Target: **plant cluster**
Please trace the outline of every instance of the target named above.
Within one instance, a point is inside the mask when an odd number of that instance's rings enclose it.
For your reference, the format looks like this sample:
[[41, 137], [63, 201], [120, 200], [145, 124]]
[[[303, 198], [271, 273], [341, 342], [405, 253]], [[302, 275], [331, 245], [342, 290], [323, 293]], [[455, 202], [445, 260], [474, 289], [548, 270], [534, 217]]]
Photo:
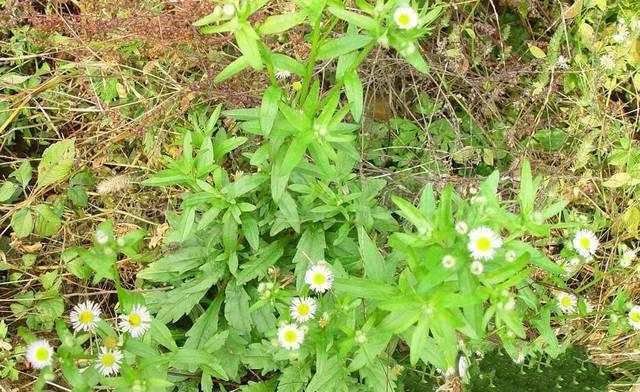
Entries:
[[[592, 219], [570, 207], [566, 197], [546, 196], [547, 181], [533, 174], [528, 159], [515, 160], [518, 175], [502, 176], [497, 168], [506, 156], [503, 147], [456, 146], [454, 127], [443, 117], [428, 123], [442, 149], [451, 152], [453, 164], [479, 163], [476, 172], [487, 175], [466, 193], [449, 184], [422, 182], [416, 198], [399, 197], [384, 176], [363, 176], [364, 160], [380, 163], [381, 156], [359, 149], [358, 134], [366, 122], [366, 90], [362, 70], [372, 51], [385, 50], [422, 75], [431, 73], [421, 44], [450, 5], [420, 1], [374, 1], [296, 0], [292, 10], [264, 16], [269, 0], [235, 0], [216, 6], [212, 13], [193, 23], [202, 34], [231, 34], [239, 56], [214, 78], [220, 84], [248, 69], [265, 73], [268, 84], [257, 107], [223, 110], [223, 106], [192, 108], [156, 173], [146, 175], [140, 186], [171, 195], [159, 253], [142, 248], [148, 230], [119, 231], [110, 219], [96, 226], [91, 246], [64, 247], [58, 269], [37, 276], [37, 285], [12, 298], [11, 313], [27, 322], [16, 329], [25, 344], [7, 344], [7, 326], [0, 321], [1, 377], [18, 379], [17, 361], [24, 359], [39, 375], [34, 389], [42, 390], [60, 376], [73, 390], [114, 389], [118, 391], [235, 390], [247, 392], [390, 391], [411, 389], [406, 366], [442, 380], [460, 379], [474, 388], [495, 388], [493, 376], [476, 378], [477, 371], [487, 373], [486, 360], [505, 361], [491, 353], [505, 352], [510, 362], [494, 372], [503, 379], [549, 358], [571, 361], [571, 325], [594, 315], [606, 320], [608, 337], [640, 330], [640, 303], [625, 290], [618, 290], [607, 308], [597, 307], [574, 282], [586, 267], [596, 266], [591, 286], [604, 279], [595, 262], [610, 250], [602, 247], [612, 234], [599, 214]], [[532, 84], [531, 95], [542, 95], [558, 72], [563, 72], [562, 89], [567, 94], [580, 90], [584, 101], [595, 85], [611, 92], [639, 84], [635, 44], [640, 30], [636, 19], [617, 14], [601, 40], [593, 27], [607, 7], [600, 2], [579, 2], [562, 12], [563, 18], [574, 21], [574, 30], [558, 27], [545, 50], [530, 42], [525, 49], [542, 67]], [[77, 152], [74, 138], [50, 144], [43, 152], [34, 178], [32, 164], [26, 159], [0, 184], [0, 202], [10, 207], [5, 217], [14, 243], [27, 250], [21, 265], [2, 264], [17, 282], [37, 260], [20, 241], [31, 236], [50, 237], [63, 228], [65, 210], [81, 211], [89, 206], [89, 189], [96, 184], [86, 169], [73, 173]], [[607, 152], [606, 162], [616, 170], [603, 181], [604, 188], [633, 191], [638, 182], [640, 156], [632, 138], [625, 137]], [[81, 299], [66, 312], [61, 282], [68, 277], [105, 288], [112, 300]], [[271, 43], [293, 29], [303, 29], [309, 56], [304, 59], [273, 51]], [[567, 139], [565, 131], [550, 128], [537, 131], [524, 142], [546, 153], [561, 150]], [[631, 241], [623, 238], [615, 248], [616, 268], [629, 271], [637, 257]], [[396, 118], [390, 123], [400, 134], [397, 144], [410, 144], [423, 130], [408, 119]], [[420, 114], [434, 117], [443, 111], [442, 101], [419, 93], [415, 106]], [[130, 178], [118, 175], [98, 185], [97, 194], [116, 194], [130, 185]], [[95, 90], [107, 102], [127, 95], [113, 78]], [[11, 90], [37, 82], [12, 73], [0, 80]], [[627, 222], [640, 222], [640, 210], [631, 204], [622, 217], [623, 232], [633, 233]], [[0, 113], [0, 131], [22, 113], [21, 109]], [[461, 121], [472, 132], [484, 132], [467, 113]], [[551, 374], [552, 387], [566, 385], [565, 373]], [[397, 168], [410, 167], [413, 158], [392, 157]], [[573, 169], [583, 170], [595, 164], [580, 156]], [[596, 137], [587, 136], [582, 154], [589, 155]], [[135, 265], [135, 277], [125, 276], [124, 262]], [[562, 51], [563, 39], [576, 50], [572, 56]], [[51, 192], [64, 183], [67, 193]], [[520, 33], [504, 31], [506, 41]]]

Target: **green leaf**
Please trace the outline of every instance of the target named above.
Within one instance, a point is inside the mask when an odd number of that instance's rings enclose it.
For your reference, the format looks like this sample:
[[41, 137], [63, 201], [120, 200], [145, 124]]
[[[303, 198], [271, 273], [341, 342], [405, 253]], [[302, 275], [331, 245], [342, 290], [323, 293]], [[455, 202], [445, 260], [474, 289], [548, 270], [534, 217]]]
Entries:
[[247, 56], [243, 56], [239, 57], [224, 68], [214, 79], [214, 83], [218, 84], [230, 78], [249, 67], [250, 63], [247, 58]]
[[283, 195], [290, 176], [293, 171], [303, 158], [311, 139], [309, 134], [305, 134], [294, 138], [289, 145], [284, 156], [278, 163], [272, 172], [271, 181], [272, 198], [276, 203], [281, 199]]
[[249, 309], [249, 301], [250, 297], [242, 286], [238, 286], [235, 281], [229, 281], [225, 290], [225, 306], [224, 311], [225, 317], [231, 327], [241, 334], [248, 334], [251, 330], [251, 317]]
[[163, 323], [178, 321], [181, 317], [190, 312], [193, 308], [202, 298], [213, 285], [219, 281], [223, 274], [221, 269], [209, 275], [196, 278], [186, 282], [172, 290], [159, 293], [155, 301], [155, 307], [158, 311], [156, 318]]
[[38, 176], [36, 189], [40, 189], [59, 182], [67, 176], [73, 167], [75, 156], [75, 148], [74, 139], [67, 139], [55, 143], [50, 146], [43, 152], [42, 159], [38, 167]]
[[157, 282], [169, 282], [177, 279], [182, 274], [197, 268], [214, 256], [206, 247], [193, 246], [195, 247], [186, 247], [172, 253], [170, 253], [150, 264], [143, 270], [137, 273], [137, 277], [145, 280]]
[[363, 85], [356, 71], [345, 75], [343, 80], [346, 94], [350, 105], [350, 110], [352, 114], [355, 121], [358, 122], [361, 120], [363, 112], [364, 100]]
[[392, 286], [377, 282], [365, 279], [353, 277], [347, 278], [335, 278], [334, 283], [334, 291], [339, 292], [347, 293], [357, 298], [366, 298], [378, 300], [388, 300], [391, 298], [395, 298], [399, 293], [397, 289]]
[[520, 180], [520, 192], [518, 196], [520, 203], [521, 211], [523, 216], [529, 217], [533, 211], [536, 192], [532, 176], [530, 165], [528, 160], [525, 160], [522, 166]]
[[530, 43], [526, 45], [528, 45], [530, 53], [537, 59], [541, 59], [546, 57], [547, 56], [545, 52], [541, 49], [538, 47]]
[[16, 179], [20, 184], [24, 188], [26, 188], [30, 181], [32, 177], [32, 168], [30, 163], [28, 160], [24, 160], [21, 164], [18, 169], [13, 172], [10, 176]]
[[329, 40], [324, 43], [318, 50], [317, 56], [318, 60], [329, 60], [354, 51], [363, 47], [372, 41], [373, 37], [366, 35], [349, 34], [338, 38]]
[[328, 9], [333, 15], [354, 25], [362, 28], [369, 31], [373, 32], [379, 30], [379, 25], [373, 18], [353, 12], [340, 8], [331, 5]]
[[266, 18], [262, 25], [258, 28], [258, 32], [262, 35], [278, 34], [288, 30], [299, 24], [303, 23], [306, 18], [306, 13], [302, 11], [293, 12], [277, 15], [272, 15]]
[[21, 208], [13, 214], [10, 225], [14, 232], [17, 238], [22, 238], [26, 237], [31, 234], [34, 225], [33, 218], [30, 208]]
[[35, 228], [35, 233], [42, 236], [51, 236], [57, 233], [60, 228], [62, 224], [60, 216], [53, 211], [47, 204], [41, 204], [34, 207], [36, 213]]
[[428, 325], [428, 320], [425, 316], [418, 321], [418, 322], [413, 332], [411, 340], [409, 345], [410, 349], [410, 362], [413, 367], [422, 356], [422, 353], [425, 348], [427, 343], [428, 333], [429, 328]]
[[246, 59], [247, 63], [256, 70], [261, 70], [263, 66], [262, 60], [259, 49], [258, 44], [259, 37], [253, 29], [248, 23], [242, 23], [235, 31], [235, 37], [240, 50]]
[[150, 334], [153, 340], [171, 351], [176, 351], [178, 348], [172, 336], [171, 332], [167, 326], [163, 323], [156, 319], [153, 319], [151, 322]]
[[198, 318], [191, 327], [185, 334], [187, 338], [184, 347], [200, 349], [200, 348], [205, 349], [204, 345], [209, 339], [215, 335], [218, 330], [219, 313], [224, 297], [223, 295], [218, 295], [209, 305], [206, 311], [201, 315]]
[[11, 199], [18, 189], [18, 185], [10, 181], [5, 181], [0, 188], [0, 203], [3, 203]]
[[304, 365], [300, 365], [296, 366], [286, 366], [278, 379], [278, 385], [277, 392], [302, 392], [306, 384], [311, 376], [309, 367]]
[[298, 209], [295, 201], [288, 192], [285, 191], [280, 199], [277, 203], [280, 211], [291, 228], [293, 228], [296, 232], [300, 232], [300, 218], [298, 213]]
[[340, 376], [344, 368], [344, 364], [340, 363], [337, 357], [332, 357], [326, 360], [318, 359], [316, 362], [316, 372], [307, 386], [304, 392], [311, 392], [328, 391], [333, 390], [332, 386]]
[[259, 174], [244, 175], [237, 179], [232, 183], [228, 185], [223, 188], [223, 193], [226, 193], [230, 198], [235, 199], [255, 190], [267, 180], [268, 176], [265, 174], [257, 173]]
[[283, 91], [277, 86], [273, 85], [267, 89], [263, 95], [260, 113], [260, 124], [263, 135], [268, 135], [271, 131], [278, 112], [278, 105]]
[[429, 223], [419, 210], [412, 204], [405, 200], [396, 196], [392, 196], [392, 201], [397, 205], [400, 210], [401, 215], [405, 217], [409, 222], [415, 226], [420, 233], [426, 233], [429, 229], [431, 225]]
[[365, 273], [365, 276], [372, 281], [387, 281], [387, 275], [385, 272], [385, 268], [384, 259], [380, 253], [375, 243], [370, 238], [362, 225], [357, 227], [358, 237], [358, 243], [360, 255], [362, 260]]
[[399, 51], [400, 55], [406, 59], [415, 69], [422, 73], [427, 74], [429, 73], [430, 68], [420, 53], [418, 48], [416, 48], [412, 51]]

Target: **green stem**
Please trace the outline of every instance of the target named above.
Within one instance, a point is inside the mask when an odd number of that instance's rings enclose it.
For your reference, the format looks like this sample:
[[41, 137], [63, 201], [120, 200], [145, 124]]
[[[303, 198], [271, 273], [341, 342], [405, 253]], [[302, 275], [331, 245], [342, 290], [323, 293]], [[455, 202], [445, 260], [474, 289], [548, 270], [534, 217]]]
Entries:
[[303, 79], [303, 83], [301, 91], [300, 98], [299, 102], [304, 102], [307, 96], [309, 91], [315, 65], [321, 34], [320, 28], [321, 24], [321, 18], [317, 18], [313, 28], [312, 37], [311, 51], [307, 63], [305, 75]]

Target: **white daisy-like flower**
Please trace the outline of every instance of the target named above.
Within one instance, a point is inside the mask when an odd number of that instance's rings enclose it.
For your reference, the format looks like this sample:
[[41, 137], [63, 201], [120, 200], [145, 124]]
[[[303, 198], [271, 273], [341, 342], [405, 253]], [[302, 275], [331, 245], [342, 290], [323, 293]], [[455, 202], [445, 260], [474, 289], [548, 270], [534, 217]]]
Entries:
[[588, 259], [593, 257], [599, 245], [599, 240], [592, 231], [586, 230], [579, 230], [576, 234], [573, 240], [573, 246], [577, 252], [579, 254], [583, 257]]
[[407, 5], [398, 7], [394, 12], [393, 19], [395, 24], [401, 29], [405, 30], [409, 30], [417, 27], [419, 19], [418, 13], [411, 7]]
[[510, 250], [506, 252], [505, 256], [505, 260], [508, 262], [512, 262], [516, 260], [517, 256], [516, 252], [512, 250]]
[[461, 235], [467, 234], [468, 230], [468, 226], [465, 221], [460, 221], [456, 223], [455, 228], [456, 232]]
[[470, 266], [470, 270], [472, 274], [476, 275], [480, 275], [482, 274], [484, 270], [484, 266], [482, 263], [482, 262], [475, 260], [477, 261], [472, 262]]
[[470, 231], [468, 235], [469, 239], [468, 248], [473, 258], [480, 260], [489, 260], [493, 258], [497, 249], [499, 249], [502, 245], [502, 240], [494, 231], [486, 227], [480, 227]]
[[296, 297], [292, 301], [290, 307], [290, 313], [292, 318], [298, 322], [302, 323], [312, 319], [315, 315], [317, 307], [316, 302], [313, 298], [309, 297], [304, 298]]
[[300, 328], [294, 324], [283, 324], [278, 330], [278, 340], [281, 347], [288, 350], [295, 350], [299, 349], [304, 339], [305, 334], [304, 330]]
[[322, 262], [314, 265], [308, 270], [306, 272], [305, 277], [305, 281], [310, 287], [314, 291], [318, 293], [323, 293], [327, 291], [332, 287], [333, 279], [333, 273], [330, 269], [326, 263]]
[[85, 302], [75, 305], [69, 315], [71, 325], [76, 332], [81, 331], [89, 332], [94, 329], [97, 323], [100, 319], [101, 310], [97, 304], [89, 300]]
[[563, 292], [559, 292], [556, 296], [558, 302], [558, 306], [561, 311], [566, 314], [575, 313], [577, 304], [577, 299], [575, 295], [569, 293]]
[[442, 259], [442, 266], [447, 269], [449, 269], [455, 267], [456, 263], [456, 260], [453, 256], [449, 255], [445, 255]]
[[627, 249], [625, 249], [622, 255], [620, 262], [621, 267], [626, 268], [630, 267], [632, 263], [636, 258], [637, 257], [636, 252], [635, 250]]
[[285, 80], [290, 78], [291, 76], [291, 72], [287, 70], [277, 70], [275, 73], [275, 75], [276, 79], [281, 80]]
[[607, 53], [607, 54], [602, 55], [599, 60], [600, 65], [603, 69], [607, 71], [611, 71], [615, 68], [616, 64], [615, 59], [611, 54]]
[[568, 69], [569, 67], [569, 61], [567, 57], [563, 55], [559, 55], [556, 61], [556, 66], [560, 69]]
[[636, 305], [634, 305], [629, 311], [628, 316], [628, 320], [633, 329], [638, 330], [640, 330], [640, 306]]
[[51, 364], [54, 352], [52, 347], [50, 345], [46, 340], [37, 340], [32, 343], [27, 347], [26, 354], [26, 358], [33, 368], [40, 369], [47, 367]]
[[106, 377], [116, 375], [119, 371], [123, 356], [120, 350], [116, 349], [109, 349], [105, 347], [101, 347], [100, 352], [97, 357], [95, 365], [98, 370], [102, 375]]
[[129, 332], [134, 338], [140, 337], [145, 334], [150, 327], [151, 319], [150, 313], [145, 306], [137, 304], [133, 306], [132, 311], [126, 315], [120, 315], [118, 325], [121, 330], [125, 332]]
[[109, 239], [109, 235], [103, 230], [102, 229], [98, 229], [97, 231], [96, 229], [95, 237], [96, 243], [100, 245], [106, 245]]

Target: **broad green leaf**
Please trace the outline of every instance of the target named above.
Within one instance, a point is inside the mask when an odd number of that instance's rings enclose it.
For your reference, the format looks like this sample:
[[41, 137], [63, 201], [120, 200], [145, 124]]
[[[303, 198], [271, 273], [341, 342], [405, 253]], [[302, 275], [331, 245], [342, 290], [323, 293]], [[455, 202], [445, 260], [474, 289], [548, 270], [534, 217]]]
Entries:
[[222, 276], [222, 270], [220, 270], [206, 276], [201, 276], [188, 281], [173, 289], [156, 294], [156, 297], [151, 297], [149, 301], [153, 300], [153, 304], [157, 311], [156, 318], [160, 321], [164, 323], [171, 321], [175, 322], [185, 315], [189, 313], [213, 285], [217, 283]]
[[379, 25], [373, 18], [353, 12], [340, 8], [331, 5], [328, 9], [333, 15], [354, 25], [362, 28], [371, 32], [375, 32], [379, 29]]
[[280, 211], [289, 225], [297, 232], [301, 231], [300, 230], [300, 218], [298, 212], [298, 208], [295, 201], [288, 192], [285, 191], [280, 199], [277, 203]]
[[409, 222], [415, 226], [418, 231], [423, 234], [427, 232], [431, 226], [424, 216], [422, 214], [414, 205], [403, 199], [392, 195], [392, 200], [400, 210], [401, 215], [405, 217]]
[[26, 237], [31, 234], [34, 224], [33, 220], [33, 216], [29, 208], [21, 208], [12, 215], [10, 224], [17, 238], [22, 238]]
[[387, 300], [396, 297], [399, 293], [396, 288], [382, 283], [360, 278], [352, 277], [347, 278], [336, 278], [334, 281], [334, 290], [337, 292], [347, 293], [357, 298], [366, 298], [378, 300]]
[[24, 188], [26, 188], [30, 181], [32, 177], [32, 168], [30, 163], [28, 160], [24, 160], [21, 164], [18, 169], [11, 173], [10, 176], [16, 179], [20, 184]]
[[250, 63], [247, 58], [247, 56], [243, 56], [239, 57], [224, 68], [214, 79], [214, 83], [218, 84], [230, 78], [249, 67]]
[[345, 92], [347, 96], [348, 100], [350, 104], [350, 110], [352, 114], [355, 121], [358, 122], [361, 120], [363, 112], [364, 103], [364, 99], [363, 86], [357, 72], [353, 72], [345, 74], [343, 81], [344, 81]]
[[327, 60], [338, 57], [347, 53], [354, 51], [363, 47], [372, 41], [373, 37], [366, 35], [347, 34], [339, 38], [331, 39], [325, 42], [318, 50], [317, 56], [318, 60]]
[[231, 327], [241, 334], [248, 334], [251, 330], [251, 316], [249, 310], [249, 301], [250, 297], [242, 286], [238, 286], [235, 281], [229, 281], [225, 290], [225, 301], [224, 314], [226, 319]]
[[362, 261], [366, 278], [367, 278], [373, 281], [386, 281], [387, 277], [385, 271], [384, 258], [380, 253], [375, 243], [370, 238], [362, 225], [357, 227], [359, 251]]
[[205, 344], [209, 339], [215, 335], [218, 330], [219, 311], [224, 298], [224, 295], [218, 295], [209, 305], [206, 311], [201, 315], [198, 318], [191, 327], [185, 334], [187, 338], [184, 347], [200, 349], [206, 349]]
[[263, 135], [268, 135], [271, 131], [278, 112], [278, 103], [280, 100], [282, 94], [282, 90], [278, 86], [272, 85], [267, 89], [263, 95], [260, 113], [260, 124]]
[[428, 325], [429, 319], [423, 316], [418, 322], [413, 332], [411, 340], [409, 345], [410, 351], [410, 362], [412, 366], [415, 366], [421, 357], [427, 343], [428, 333]]
[[65, 178], [70, 172], [73, 166], [75, 157], [75, 143], [74, 139], [67, 139], [55, 143], [51, 145], [43, 152], [42, 159], [38, 167], [38, 171], [37, 188], [40, 189], [56, 183]]
[[11, 199], [18, 189], [18, 185], [10, 181], [5, 181], [0, 188], [0, 203], [3, 203]]
[[288, 30], [299, 24], [303, 23], [306, 18], [306, 13], [302, 11], [293, 12], [277, 15], [272, 15], [267, 18], [262, 25], [258, 28], [258, 32], [262, 35], [278, 34]]
[[316, 372], [307, 386], [304, 392], [320, 392], [332, 390], [331, 386], [332, 386], [336, 379], [340, 374], [343, 371], [344, 365], [338, 361], [337, 357], [332, 357], [327, 360], [317, 360], [316, 363], [317, 368]]
[[151, 327], [149, 333], [153, 340], [171, 351], [175, 351], [178, 349], [174, 339], [171, 332], [167, 326], [163, 323], [156, 319], [151, 320]]
[[60, 216], [53, 211], [47, 204], [41, 204], [34, 207], [34, 210], [36, 214], [35, 225], [35, 233], [41, 236], [51, 236], [57, 233], [60, 228], [62, 224]]
[[284, 156], [279, 162], [274, 169], [271, 176], [271, 188], [273, 200], [277, 202], [281, 199], [283, 195], [290, 176], [293, 171], [303, 158], [311, 139], [309, 134], [303, 134], [293, 139], [289, 145]]
[[242, 23], [235, 32], [235, 37], [240, 50], [246, 59], [247, 63], [257, 70], [261, 70], [263, 66], [262, 60], [258, 44], [259, 37], [248, 23]]
[[404, 58], [417, 70], [422, 73], [427, 74], [429, 73], [430, 68], [426, 61], [420, 53], [418, 48], [414, 48], [413, 50], [405, 51], [399, 51], [400, 55]]
[[536, 46], [532, 44], [528, 44], [529, 50], [532, 55], [537, 59], [541, 59], [546, 57], [547, 56], [545, 52], [543, 50]]
[[520, 191], [518, 197], [520, 201], [521, 212], [523, 216], [531, 217], [529, 215], [533, 212], [536, 193], [536, 191], [531, 171], [531, 168], [528, 160], [525, 160], [522, 166], [520, 180]]

